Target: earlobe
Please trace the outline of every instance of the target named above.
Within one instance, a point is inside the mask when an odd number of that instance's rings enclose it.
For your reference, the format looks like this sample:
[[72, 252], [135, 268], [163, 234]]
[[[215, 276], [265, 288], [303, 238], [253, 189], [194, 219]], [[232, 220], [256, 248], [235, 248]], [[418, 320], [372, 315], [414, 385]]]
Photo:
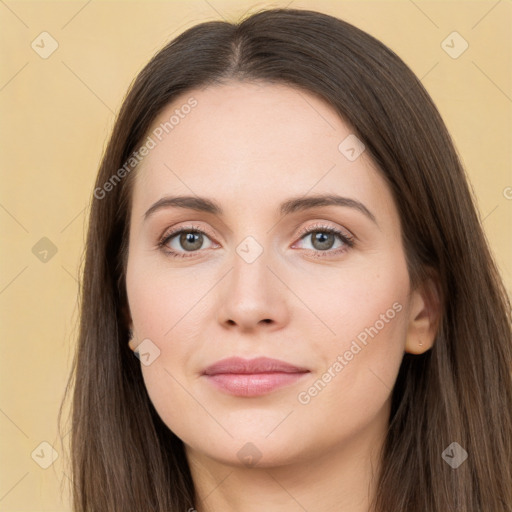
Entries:
[[134, 346], [134, 342], [133, 331], [131, 327], [131, 325], [128, 331], [128, 343], [129, 347], [133, 352], [135, 348]]
[[436, 281], [432, 278], [427, 278], [416, 290], [412, 292], [409, 319], [405, 348], [405, 352], [413, 354], [421, 354], [432, 348], [434, 344], [440, 321], [441, 311], [441, 302], [440, 289]]

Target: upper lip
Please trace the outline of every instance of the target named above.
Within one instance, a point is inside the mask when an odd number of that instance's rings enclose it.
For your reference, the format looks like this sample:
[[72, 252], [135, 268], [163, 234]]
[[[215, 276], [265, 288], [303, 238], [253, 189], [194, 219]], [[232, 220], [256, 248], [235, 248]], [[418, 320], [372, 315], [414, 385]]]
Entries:
[[299, 367], [281, 360], [264, 357], [260, 357], [252, 359], [246, 359], [238, 357], [232, 357], [220, 360], [209, 366], [203, 371], [203, 375], [232, 374], [247, 374], [270, 373], [302, 373], [310, 371], [307, 368]]

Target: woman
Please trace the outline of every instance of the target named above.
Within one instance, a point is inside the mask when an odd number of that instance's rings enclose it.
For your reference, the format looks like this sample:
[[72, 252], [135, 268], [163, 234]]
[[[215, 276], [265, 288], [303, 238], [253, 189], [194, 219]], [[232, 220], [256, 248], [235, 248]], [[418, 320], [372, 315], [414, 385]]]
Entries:
[[90, 217], [83, 282], [79, 344], [75, 362], [71, 449], [75, 511], [295, 510], [394, 511], [503, 511], [512, 509], [512, 411], [510, 304], [484, 237], [461, 165], [443, 121], [418, 79], [396, 55], [373, 37], [338, 19], [312, 11], [279, 9], [256, 13], [240, 23], [208, 22], [187, 30], [159, 52], [139, 74], [123, 104], [99, 170]]

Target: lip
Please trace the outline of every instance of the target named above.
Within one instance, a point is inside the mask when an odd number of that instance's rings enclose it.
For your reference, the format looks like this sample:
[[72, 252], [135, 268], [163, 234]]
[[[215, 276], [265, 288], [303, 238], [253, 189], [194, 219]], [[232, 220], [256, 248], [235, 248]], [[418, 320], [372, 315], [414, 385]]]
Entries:
[[263, 357], [251, 359], [244, 359], [237, 356], [221, 360], [206, 368], [202, 373], [209, 383], [218, 389], [234, 396], [251, 397], [264, 395], [282, 387], [293, 384], [310, 372], [307, 368], [296, 366], [280, 360]]

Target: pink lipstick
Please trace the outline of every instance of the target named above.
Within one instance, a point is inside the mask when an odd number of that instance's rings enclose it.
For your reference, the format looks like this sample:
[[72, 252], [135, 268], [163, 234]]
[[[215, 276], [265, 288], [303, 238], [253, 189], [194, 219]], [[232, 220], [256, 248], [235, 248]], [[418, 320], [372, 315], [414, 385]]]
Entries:
[[310, 371], [306, 368], [296, 366], [280, 360], [261, 357], [249, 360], [237, 357], [233, 357], [221, 360], [206, 368], [202, 374], [215, 387], [229, 394], [242, 397], [252, 397], [264, 395], [278, 389], [296, 382]]

